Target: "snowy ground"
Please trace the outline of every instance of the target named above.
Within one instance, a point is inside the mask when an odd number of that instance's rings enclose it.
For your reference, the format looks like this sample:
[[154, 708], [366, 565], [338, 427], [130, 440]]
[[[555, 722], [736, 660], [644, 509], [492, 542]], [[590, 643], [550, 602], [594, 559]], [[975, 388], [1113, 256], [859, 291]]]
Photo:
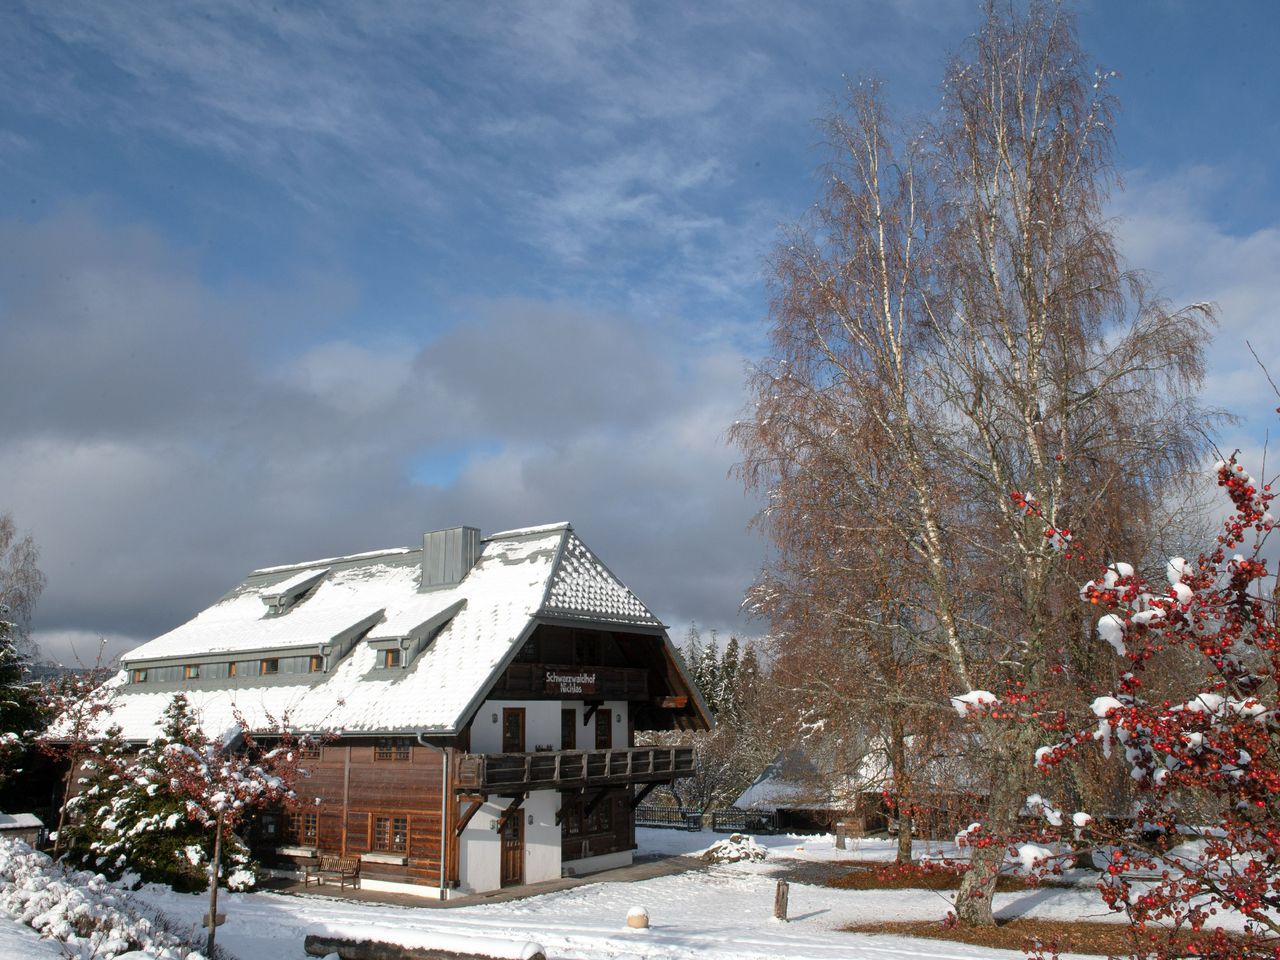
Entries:
[[[597, 883], [522, 900], [449, 909], [381, 906], [330, 899], [269, 894], [233, 894], [226, 898], [227, 923], [219, 929], [219, 942], [242, 960], [302, 960], [304, 931], [312, 923], [380, 925], [394, 931], [536, 941], [556, 960], [813, 960], [971, 960], [986, 957], [1016, 958], [1021, 954], [930, 940], [842, 933], [838, 928], [849, 923], [915, 919], [941, 919], [951, 907], [949, 894], [924, 891], [842, 891], [820, 886], [791, 884], [789, 924], [770, 919], [780, 858], [826, 862], [844, 859], [893, 859], [894, 845], [886, 841], [851, 842], [849, 851], [836, 851], [832, 838], [759, 837], [770, 850], [770, 859], [762, 863], [738, 863], [632, 883]], [[1072, 889], [1046, 888], [996, 896], [999, 914], [1078, 919], [1113, 919], [1091, 887], [1083, 884]], [[151, 886], [137, 895], [169, 916], [177, 926], [198, 924], [205, 905], [203, 898]], [[640, 853], [688, 853], [703, 849], [724, 835], [640, 829]], [[38, 960], [59, 954], [13, 947], [0, 938], [0, 957]], [[632, 906], [644, 906], [652, 920], [649, 931], [632, 931], [625, 924]], [[940, 845], [930, 851], [922, 844], [916, 855], [955, 853]], [[15, 924], [3, 923], [0, 936], [10, 935]]]
[[6, 916], [0, 923], [0, 958], [7, 960], [48, 960], [48, 958], [61, 958], [65, 956], [63, 952], [55, 942], [40, 938], [38, 934], [29, 927], [11, 920]]

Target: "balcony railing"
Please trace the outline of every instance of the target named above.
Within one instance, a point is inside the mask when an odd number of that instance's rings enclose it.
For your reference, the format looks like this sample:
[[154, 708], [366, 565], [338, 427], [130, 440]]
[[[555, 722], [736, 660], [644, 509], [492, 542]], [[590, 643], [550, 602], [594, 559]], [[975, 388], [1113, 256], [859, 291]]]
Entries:
[[466, 754], [459, 759], [456, 782], [459, 789], [470, 792], [499, 793], [515, 790], [521, 791], [670, 782], [694, 772], [694, 750], [688, 747], [645, 747], [594, 751], [564, 751], [529, 753]]

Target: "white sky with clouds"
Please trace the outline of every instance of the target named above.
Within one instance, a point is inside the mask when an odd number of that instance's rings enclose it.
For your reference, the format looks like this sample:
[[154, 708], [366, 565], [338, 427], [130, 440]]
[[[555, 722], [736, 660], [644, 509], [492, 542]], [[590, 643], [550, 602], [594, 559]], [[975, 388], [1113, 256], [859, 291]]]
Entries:
[[[761, 265], [781, 223], [798, 218], [816, 194], [816, 127], [848, 77], [877, 73], [908, 113], [934, 106], [945, 53], [977, 25], [978, 4], [920, 0], [778, 4], [570, 2], [423, 5], [67, 2], [0, 9], [0, 355], [0, 505], [40, 542], [49, 585], [35, 624], [49, 653], [64, 658], [104, 634], [115, 652], [188, 618], [257, 566], [417, 542], [424, 530], [465, 522], [487, 530], [566, 519], [677, 633], [690, 622], [757, 633], [737, 609], [763, 553], [722, 436], [743, 405], [743, 365], [762, 350], [766, 304]], [[1184, 2], [1124, 6], [1095, 2], [1079, 6], [1083, 43], [1101, 65], [1121, 71], [1118, 153], [1128, 190], [1113, 203], [1125, 252], [1176, 301], [1216, 300], [1223, 312], [1206, 398], [1244, 413], [1262, 382], [1241, 342], [1247, 337], [1280, 374], [1280, 184], [1272, 161], [1280, 152], [1280, 22], [1271, 3], [1234, 4], [1228, 12]], [[1253, 416], [1221, 439], [1257, 450], [1270, 418]]]

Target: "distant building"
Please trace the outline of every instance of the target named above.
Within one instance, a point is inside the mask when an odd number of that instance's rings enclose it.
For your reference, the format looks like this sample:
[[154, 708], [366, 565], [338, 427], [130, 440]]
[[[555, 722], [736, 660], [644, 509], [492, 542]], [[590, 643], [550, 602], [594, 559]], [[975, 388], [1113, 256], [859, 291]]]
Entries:
[[44, 840], [45, 828], [43, 822], [35, 815], [28, 813], [0, 814], [0, 838], [21, 840], [33, 846], [40, 844]]
[[[774, 813], [779, 831], [831, 830], [837, 822], [844, 822], [852, 833], [897, 832], [897, 813], [887, 801], [886, 793], [892, 795], [892, 769], [882, 744], [874, 740], [856, 753], [828, 750], [819, 745], [809, 749], [797, 748], [781, 752], [734, 802], [735, 808]], [[928, 756], [912, 758], [919, 767], [915, 792], [917, 809], [912, 830], [921, 838], [949, 839], [975, 816], [975, 798], [983, 793], [975, 784], [959, 750], [954, 747], [947, 750], [934, 749]], [[907, 750], [912, 750], [914, 738], [908, 738]]]
[[325, 854], [359, 859], [362, 886], [445, 898], [455, 890], [476, 892], [630, 864], [634, 842], [634, 807], [652, 788], [689, 774], [694, 762], [691, 748], [635, 748], [635, 730], [706, 729], [711, 719], [663, 625], [602, 563], [566, 522], [481, 537], [478, 529], [463, 527], [428, 533], [423, 546], [261, 569], [191, 621], [125, 655], [121, 674], [113, 680], [114, 721], [129, 741], [151, 739], [175, 693], [185, 692], [208, 733], [228, 729], [237, 709], [256, 730], [284, 716], [296, 730], [337, 732], [313, 758], [297, 811], [259, 817], [249, 838], [256, 856], [278, 867], [300, 869]]

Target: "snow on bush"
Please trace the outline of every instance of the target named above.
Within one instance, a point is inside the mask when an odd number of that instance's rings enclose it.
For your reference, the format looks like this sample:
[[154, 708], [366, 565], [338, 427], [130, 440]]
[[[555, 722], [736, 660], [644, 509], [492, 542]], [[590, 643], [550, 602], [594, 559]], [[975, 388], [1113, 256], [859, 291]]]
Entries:
[[952, 697], [951, 702], [955, 710], [963, 717], [971, 715], [984, 713], [999, 705], [1000, 701], [995, 695], [988, 691], [982, 690], [973, 690], [964, 694]]
[[44, 936], [61, 942], [66, 956], [82, 960], [142, 956], [164, 960], [203, 960], [203, 956], [180, 937], [169, 931], [162, 919], [137, 905], [120, 883], [110, 881], [99, 874], [65, 869], [20, 840], [0, 840], [0, 908]]
[[728, 863], [742, 861], [763, 861], [767, 855], [766, 849], [749, 836], [735, 833], [711, 846], [703, 855], [704, 860], [715, 863]]

